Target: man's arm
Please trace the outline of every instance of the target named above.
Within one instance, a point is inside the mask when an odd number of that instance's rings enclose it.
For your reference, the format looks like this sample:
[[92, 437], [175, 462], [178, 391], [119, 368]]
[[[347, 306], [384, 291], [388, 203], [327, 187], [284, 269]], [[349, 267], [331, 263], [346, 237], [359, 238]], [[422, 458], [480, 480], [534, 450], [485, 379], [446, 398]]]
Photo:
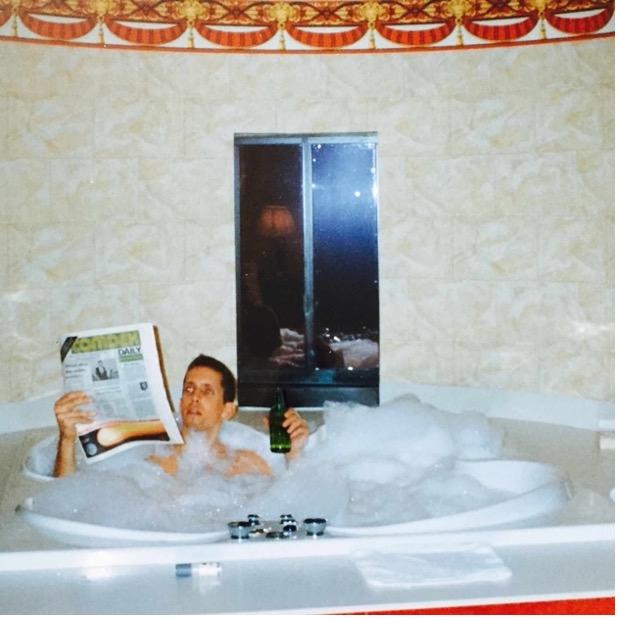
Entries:
[[85, 392], [69, 392], [60, 397], [54, 405], [54, 411], [59, 429], [59, 437], [53, 475], [59, 477], [74, 473], [76, 468], [75, 453], [75, 441], [77, 436], [76, 423], [90, 423], [94, 414], [90, 412], [78, 411], [79, 407], [92, 401]]
[[291, 450], [285, 455], [289, 461], [293, 460], [299, 457], [307, 441], [309, 435], [308, 424], [295, 409], [289, 409], [284, 414], [284, 418], [283, 426], [287, 431], [291, 439]]

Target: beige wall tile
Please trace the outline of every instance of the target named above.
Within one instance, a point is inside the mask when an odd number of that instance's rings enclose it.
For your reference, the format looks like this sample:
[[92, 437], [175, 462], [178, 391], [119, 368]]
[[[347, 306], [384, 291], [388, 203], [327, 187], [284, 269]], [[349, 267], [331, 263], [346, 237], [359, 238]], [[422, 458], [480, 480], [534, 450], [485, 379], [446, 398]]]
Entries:
[[177, 282], [182, 279], [184, 255], [183, 244], [183, 224], [175, 223], [162, 227], [156, 224], [136, 224], [129, 222], [114, 221], [101, 224], [98, 228], [96, 240], [96, 254], [92, 257], [96, 263], [97, 284], [111, 284], [143, 282]]
[[[1, 58], [2, 66], [0, 73], [0, 92], [8, 97], [15, 97], [23, 100], [28, 99], [36, 100], [49, 97], [54, 95], [54, 84], [49, 80], [50, 58], [45, 46], [26, 46], [7, 43], [3, 41]], [[66, 55], [63, 62], [67, 62]]]
[[604, 283], [608, 282], [608, 258], [609, 252], [606, 221], [602, 219], [591, 220], [587, 219], [546, 219], [541, 224], [541, 234], [539, 265], [540, 278], [550, 281]]
[[[22, 398], [60, 389], [57, 338], [60, 331], [143, 320], [159, 324], [170, 378], [179, 384], [188, 361], [201, 351], [219, 357], [235, 370], [234, 133], [377, 131], [379, 141], [381, 378], [567, 393], [594, 398], [611, 398], [613, 358], [614, 154], [613, 133], [614, 41], [595, 41], [438, 53], [274, 57], [237, 55], [142, 53], [2, 43], [0, 72], [0, 310], [5, 317], [7, 372], [0, 370], [0, 398]], [[20, 343], [35, 352], [29, 360], [19, 350]]]
[[422, 101], [412, 98], [399, 100], [387, 99], [370, 100], [368, 104], [368, 123], [371, 131], [377, 131], [382, 155], [398, 156], [407, 155], [430, 155], [446, 152], [449, 132], [449, 106], [443, 98], [435, 98]]
[[535, 98], [536, 116], [535, 131], [537, 148], [545, 150], [583, 149], [597, 149], [604, 148], [604, 138], [605, 124], [602, 112], [603, 108], [600, 93], [595, 89], [569, 90], [564, 87], [546, 89]]
[[208, 288], [212, 281], [227, 280], [235, 281], [235, 234], [234, 227], [229, 224], [206, 224], [190, 221], [185, 224], [185, 264], [184, 281], [202, 281], [204, 286]]
[[333, 96], [344, 99], [346, 95], [336, 90], [330, 93], [326, 88], [326, 68], [330, 64], [320, 57], [307, 57], [291, 56], [285, 57], [269, 56], [257, 57], [250, 63], [245, 56], [232, 56], [227, 62], [230, 78], [230, 99], [240, 102], [248, 100], [256, 101], [260, 100], [275, 102], [279, 105], [286, 105], [292, 101], [300, 104], [304, 102], [317, 102]]
[[95, 280], [94, 231], [79, 224], [60, 224], [47, 226], [30, 226], [20, 225], [10, 226], [8, 230], [9, 240], [9, 287], [14, 290], [26, 290], [37, 287], [52, 287], [63, 286], [67, 284], [88, 286], [93, 285]]
[[221, 99], [217, 101], [189, 98], [185, 100], [183, 113], [184, 117], [184, 148], [186, 157], [195, 158], [207, 158], [232, 157], [235, 134], [254, 133], [273, 133], [277, 131], [276, 118], [276, 105], [271, 103], [260, 105], [244, 105], [243, 101], [252, 101], [251, 93], [249, 91], [241, 103], [230, 100]]
[[7, 339], [9, 346], [11, 359], [27, 359], [29, 354], [46, 355], [54, 345], [55, 339], [51, 332], [50, 310], [49, 306], [50, 292], [46, 289], [32, 289], [27, 291], [15, 291], [5, 297], [6, 311], [4, 320], [8, 330]]
[[544, 392], [559, 393], [601, 400], [609, 400], [613, 398], [614, 375], [613, 353], [607, 349], [600, 349], [587, 343], [578, 343], [562, 341], [556, 341], [551, 345], [540, 350], [539, 354], [540, 364], [540, 389]]
[[498, 58], [504, 55], [493, 53], [481, 53], [481, 51], [472, 50], [465, 54], [454, 51], [440, 54], [432, 53], [418, 53], [405, 56], [403, 63], [404, 68], [403, 72], [405, 96], [412, 97], [431, 97], [447, 95], [464, 95], [471, 92], [475, 92], [481, 95], [496, 92], [493, 87], [497, 74], [494, 68]]
[[406, 173], [410, 186], [409, 215], [433, 216], [442, 215], [458, 215], [481, 218], [490, 217], [496, 213], [497, 201], [492, 170], [487, 157], [480, 156], [451, 158], [443, 157], [412, 157], [407, 159]]
[[403, 278], [393, 277], [386, 277], [382, 275], [379, 288], [380, 302], [380, 317], [381, 351], [386, 347], [396, 346], [405, 342], [410, 342], [412, 334], [411, 316], [407, 280]]
[[167, 350], [175, 349], [176, 343], [194, 341], [204, 347], [209, 346], [225, 347], [233, 341], [236, 328], [235, 322], [230, 319], [235, 316], [235, 284], [233, 279], [215, 280], [208, 283], [198, 282], [175, 284], [163, 287], [158, 283], [140, 285], [140, 303], [143, 320], [154, 322], [159, 326], [163, 343], [171, 345]]
[[614, 337], [614, 300], [613, 289], [602, 286], [589, 284], [549, 283], [541, 287], [541, 302], [540, 311], [541, 321], [540, 344], [543, 349], [559, 341], [583, 343], [602, 349], [612, 349]]
[[127, 284], [125, 285], [95, 286], [85, 289], [81, 287], [65, 287], [51, 290], [49, 294], [49, 305], [50, 323], [56, 337], [72, 331], [99, 328], [103, 326], [123, 325], [140, 321], [139, 284]]
[[93, 150], [93, 107], [83, 100], [75, 98], [54, 97], [34, 101], [14, 98], [9, 99], [8, 116], [7, 152], [10, 157], [17, 158], [42, 157], [89, 157]]
[[500, 389], [534, 391], [538, 384], [538, 366], [534, 349], [516, 347], [479, 350], [472, 348], [457, 345], [455, 352], [456, 380], [457, 384], [468, 386], [482, 386]]
[[524, 280], [537, 279], [537, 265], [538, 227], [536, 222], [519, 218], [506, 219], [489, 222], [477, 222], [473, 223], [461, 219], [455, 220], [454, 241], [454, 275], [456, 279], [479, 279]]
[[513, 93], [477, 98], [470, 95], [455, 97], [451, 107], [449, 149], [450, 155], [462, 155], [530, 152], [533, 148], [535, 137], [534, 96], [527, 91]]
[[346, 99], [359, 100], [380, 96], [398, 99], [402, 97], [404, 92], [403, 65], [405, 65], [397, 55], [384, 57], [368, 56], [361, 63], [359, 56], [352, 55], [339, 57], [328, 57], [324, 59], [326, 88], [326, 93], [331, 97]]
[[50, 165], [48, 161], [37, 159], [19, 159], [15, 160], [0, 161], [0, 213], [3, 221], [8, 223], [41, 224], [51, 221], [49, 183], [49, 169]]
[[522, 346], [528, 348], [537, 347], [540, 342], [541, 329], [544, 329], [545, 319], [543, 312], [542, 293], [540, 285], [533, 282], [498, 282], [494, 287], [494, 311], [497, 319], [496, 332], [498, 343], [505, 346]]
[[381, 271], [383, 276], [393, 277], [407, 273], [409, 278], [446, 278], [451, 275], [452, 253], [452, 221], [447, 218], [409, 218], [384, 225], [381, 230], [382, 244], [382, 250]]
[[176, 221], [187, 219], [233, 222], [234, 217], [231, 193], [233, 178], [231, 149], [231, 162], [225, 159], [139, 159], [137, 169], [137, 174], [134, 180], [138, 193], [138, 212], [140, 219], [148, 221]]
[[230, 88], [230, 75], [236, 74], [231, 69], [230, 57], [225, 57], [215, 54], [173, 54], [159, 53], [149, 55], [148, 62], [141, 62], [137, 73], [147, 96], [159, 97], [163, 94], [172, 95], [176, 98], [195, 97], [205, 100], [220, 100], [231, 95]]
[[611, 149], [601, 151], [576, 151], [576, 173], [575, 180], [577, 200], [581, 207], [583, 215], [594, 216], [605, 214], [613, 217], [614, 209], [614, 153]]
[[576, 153], [566, 152], [540, 154], [534, 153], [500, 156], [494, 161], [495, 173], [495, 185], [497, 210], [500, 215], [534, 217], [551, 215], [571, 217], [578, 217], [587, 213], [587, 205], [578, 191], [579, 178], [577, 170]]
[[277, 132], [284, 133], [334, 133], [374, 131], [375, 127], [368, 117], [367, 102], [363, 100], [333, 99], [329, 101], [292, 101], [286, 100], [276, 105]]
[[182, 101], [163, 94], [158, 97], [137, 96], [130, 94], [110, 94], [97, 99], [94, 109], [94, 140], [93, 151], [99, 157], [123, 158], [128, 156], [139, 157], [168, 158], [172, 156], [181, 157], [183, 149], [183, 106]]
[[117, 216], [121, 212], [125, 218], [138, 218], [138, 159], [110, 159], [96, 160], [92, 159], [68, 160], [60, 159], [50, 162], [50, 200], [49, 217], [51, 221], [82, 221], [89, 222], [106, 221]]
[[454, 345], [442, 343], [420, 343], [414, 342], [407, 346], [409, 361], [408, 366], [409, 374], [405, 378], [410, 381], [419, 383], [440, 384], [456, 384]]
[[47, 353], [41, 354], [21, 354], [11, 360], [11, 378], [10, 401], [25, 400], [51, 394], [59, 394], [62, 385], [61, 366], [59, 360], [58, 350], [56, 346], [50, 347]]

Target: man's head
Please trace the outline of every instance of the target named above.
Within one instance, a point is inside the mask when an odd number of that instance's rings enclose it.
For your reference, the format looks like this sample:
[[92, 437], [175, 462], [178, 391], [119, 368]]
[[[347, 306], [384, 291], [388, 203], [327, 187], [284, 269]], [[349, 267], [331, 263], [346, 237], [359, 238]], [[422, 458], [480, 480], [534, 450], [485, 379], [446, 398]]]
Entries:
[[201, 354], [190, 363], [186, 372], [183, 383], [183, 390], [180, 407], [184, 428], [207, 432], [211, 439], [215, 439], [223, 421], [230, 419], [235, 415], [236, 409], [234, 401], [236, 394], [236, 383], [233, 375], [226, 365], [216, 359]]

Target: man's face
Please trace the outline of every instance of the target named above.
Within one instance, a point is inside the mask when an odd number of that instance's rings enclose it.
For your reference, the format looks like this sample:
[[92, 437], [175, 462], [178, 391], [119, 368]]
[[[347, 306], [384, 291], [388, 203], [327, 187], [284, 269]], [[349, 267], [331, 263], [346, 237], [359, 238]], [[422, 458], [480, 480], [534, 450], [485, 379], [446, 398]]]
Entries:
[[200, 431], [207, 431], [213, 434], [217, 433], [223, 421], [230, 418], [234, 413], [234, 403], [224, 403], [224, 398], [221, 374], [213, 369], [204, 367], [195, 367], [188, 372], [184, 381], [180, 407], [184, 428]]

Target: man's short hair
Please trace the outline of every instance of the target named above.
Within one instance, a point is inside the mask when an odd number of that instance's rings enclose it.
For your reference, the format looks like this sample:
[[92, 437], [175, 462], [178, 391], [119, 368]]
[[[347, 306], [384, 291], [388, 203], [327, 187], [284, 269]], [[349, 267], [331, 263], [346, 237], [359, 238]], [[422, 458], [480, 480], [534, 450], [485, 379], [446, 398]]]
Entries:
[[223, 391], [223, 398], [225, 403], [234, 402], [236, 397], [236, 381], [234, 376], [230, 369], [222, 362], [212, 357], [202, 354], [200, 354], [193, 360], [189, 364], [185, 373], [184, 382], [188, 372], [192, 369], [198, 367], [202, 367], [209, 368], [217, 372], [221, 375], [221, 380]]

